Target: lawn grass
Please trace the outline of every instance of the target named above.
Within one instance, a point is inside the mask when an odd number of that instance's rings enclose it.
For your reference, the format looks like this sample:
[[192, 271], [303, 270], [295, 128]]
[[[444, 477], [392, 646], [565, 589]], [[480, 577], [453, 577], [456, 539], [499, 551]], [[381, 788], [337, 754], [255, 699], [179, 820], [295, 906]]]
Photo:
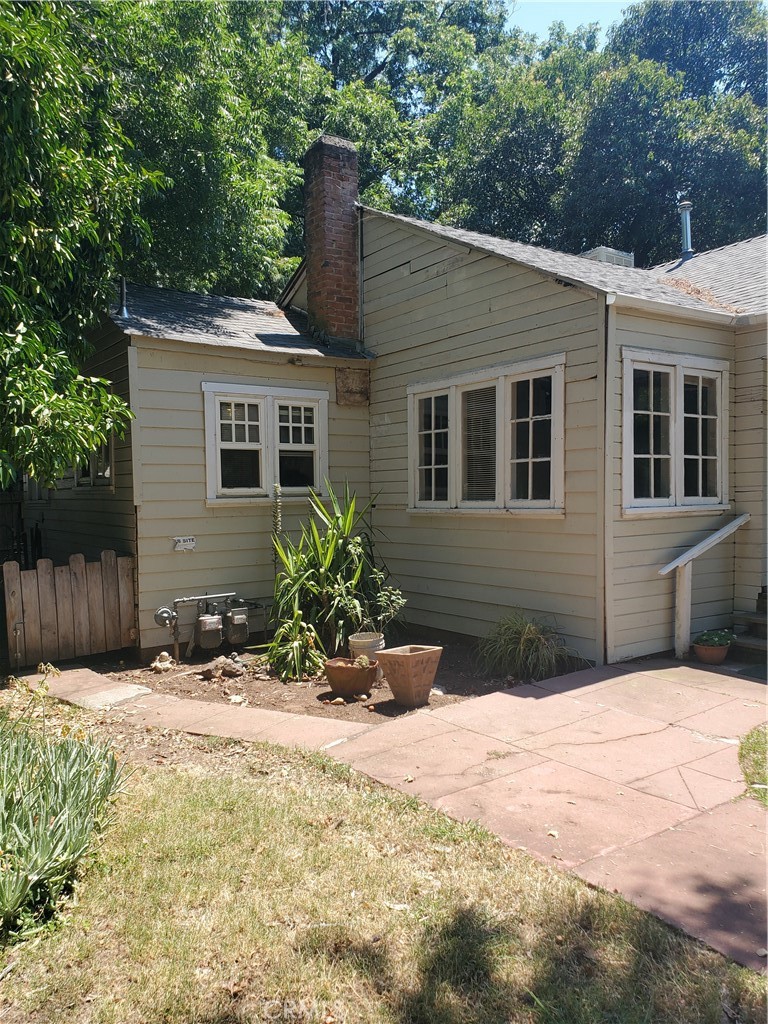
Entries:
[[738, 753], [740, 766], [750, 794], [768, 808], [768, 724], [764, 723], [757, 726], [741, 739]]
[[0, 967], [14, 965], [0, 986], [0, 1021], [9, 1024], [252, 1024], [275, 1020], [311, 1024], [552, 1024], [712, 1024], [765, 1021], [764, 981], [611, 894], [596, 891], [507, 847], [476, 825], [458, 823], [406, 796], [388, 790], [323, 757], [254, 744], [222, 770], [221, 763], [142, 768], [130, 778], [114, 824], [57, 932], [3, 952]]

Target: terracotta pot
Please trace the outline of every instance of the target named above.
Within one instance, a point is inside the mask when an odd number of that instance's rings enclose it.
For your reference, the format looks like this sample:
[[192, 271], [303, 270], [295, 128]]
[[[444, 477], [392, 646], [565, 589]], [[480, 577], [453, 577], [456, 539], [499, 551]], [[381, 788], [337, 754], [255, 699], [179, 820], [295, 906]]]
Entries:
[[715, 665], [723, 663], [731, 645], [719, 646], [710, 646], [694, 644], [693, 649], [697, 659], [702, 663]]
[[412, 708], [427, 705], [442, 651], [442, 647], [408, 645], [384, 650], [377, 653], [385, 676], [396, 702], [404, 706]]
[[325, 674], [332, 692], [337, 696], [351, 697], [363, 694], [369, 694], [376, 679], [378, 663], [374, 661], [367, 667], [356, 666], [353, 660], [344, 658], [334, 658], [325, 662]]

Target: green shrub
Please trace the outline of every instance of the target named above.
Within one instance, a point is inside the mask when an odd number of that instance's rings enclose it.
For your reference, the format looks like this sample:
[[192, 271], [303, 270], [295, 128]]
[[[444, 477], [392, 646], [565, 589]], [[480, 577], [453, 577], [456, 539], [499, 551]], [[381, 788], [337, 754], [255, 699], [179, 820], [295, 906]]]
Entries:
[[78, 734], [52, 739], [26, 719], [11, 720], [5, 712], [0, 715], [0, 940], [32, 933], [49, 917], [76, 876], [78, 866], [107, 820], [111, 799], [119, 786], [121, 770], [108, 747]]
[[729, 646], [735, 639], [735, 635], [730, 629], [722, 628], [708, 630], [700, 634], [693, 639], [693, 644], [701, 646], [722, 647]]
[[553, 626], [530, 617], [522, 609], [513, 609], [508, 615], [500, 620], [479, 644], [479, 652], [484, 669], [489, 674], [511, 676], [520, 681], [536, 681], [560, 674], [583, 662], [579, 655], [568, 648]]
[[329, 656], [345, 652], [349, 635], [365, 630], [380, 631], [398, 615], [406, 602], [398, 589], [388, 585], [388, 572], [376, 562], [371, 532], [366, 520], [369, 506], [358, 510], [355, 494], [351, 494], [346, 484], [341, 501], [326, 481], [330, 508], [326, 508], [320, 496], [310, 491], [310, 520], [302, 525], [299, 543], [273, 535], [273, 541], [280, 567], [275, 583], [273, 618], [280, 630], [283, 624], [293, 622], [296, 612], [300, 612], [304, 624], [316, 630], [321, 646]]

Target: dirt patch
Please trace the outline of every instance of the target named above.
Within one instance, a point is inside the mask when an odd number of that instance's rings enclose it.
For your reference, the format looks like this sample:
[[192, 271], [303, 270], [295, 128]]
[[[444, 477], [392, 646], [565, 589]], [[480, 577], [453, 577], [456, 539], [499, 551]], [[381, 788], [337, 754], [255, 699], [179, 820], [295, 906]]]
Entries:
[[[371, 724], [378, 717], [391, 718], [410, 714], [409, 710], [395, 703], [386, 681], [376, 685], [364, 701], [349, 701], [342, 704], [332, 704], [334, 697], [325, 678], [301, 682], [281, 683], [262, 658], [246, 649], [238, 655], [245, 670], [241, 676], [205, 679], [201, 672], [211, 662], [211, 658], [197, 658], [182, 664], [165, 673], [156, 673], [149, 668], [103, 660], [89, 660], [88, 667], [114, 681], [144, 685], [156, 692], [186, 698]], [[430, 708], [442, 707], [511, 686], [512, 680], [486, 678], [480, 671], [473, 644], [446, 639], [429, 703]]]

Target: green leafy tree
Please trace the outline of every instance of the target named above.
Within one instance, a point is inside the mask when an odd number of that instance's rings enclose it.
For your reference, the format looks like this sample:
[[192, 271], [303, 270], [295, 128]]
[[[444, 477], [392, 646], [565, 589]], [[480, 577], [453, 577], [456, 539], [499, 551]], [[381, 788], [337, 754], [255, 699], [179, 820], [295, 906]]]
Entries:
[[259, 97], [256, 82], [264, 82], [284, 68], [270, 4], [264, 5], [258, 46], [248, 50], [238, 30], [244, 13], [222, 0], [200, 0], [194, 3], [151, 2], [108, 7], [114, 33], [120, 41], [120, 76], [123, 84], [119, 120], [134, 145], [134, 162], [163, 174], [166, 188], [144, 198], [140, 209], [152, 232], [152, 248], [127, 253], [127, 267], [133, 280], [183, 289], [249, 296], [271, 295], [293, 266], [282, 255], [289, 218], [282, 206], [289, 189], [298, 182], [298, 169], [293, 162], [270, 155], [262, 128], [263, 111], [254, 100]]
[[702, 249], [731, 242], [765, 229], [764, 187], [765, 161], [759, 112], [748, 97], [721, 96], [717, 101], [685, 99], [682, 74], [670, 75], [657, 63], [632, 59], [628, 65], [600, 74], [585, 99], [583, 125], [572, 135], [565, 183], [557, 202], [560, 221], [558, 246], [577, 253], [600, 243], [635, 252], [636, 266], [648, 266], [674, 257], [680, 250], [676, 203], [681, 194], [689, 195], [697, 204], [696, 247]]
[[283, 8], [287, 26], [301, 35], [308, 50], [331, 75], [336, 89], [356, 81], [371, 85], [378, 81], [385, 83], [394, 99], [404, 112], [411, 112], [424, 103], [434, 102], [441, 86], [474, 55], [500, 43], [504, 36], [505, 7], [500, 0], [367, 0], [364, 4], [357, 0], [285, 0]]
[[77, 369], [87, 350], [85, 333], [100, 311], [106, 308], [121, 254], [119, 238], [126, 224], [141, 226], [134, 216], [146, 177], [126, 163], [126, 140], [112, 112], [115, 78], [108, 70], [112, 55], [99, 7], [88, 3], [14, 3], [0, 2], [0, 196], [0, 408], [0, 486], [6, 486], [22, 472], [48, 484], [127, 423], [129, 412], [104, 381], [81, 376]]
[[565, 142], [565, 110], [556, 93], [535, 80], [528, 69], [518, 68], [496, 84], [485, 103], [473, 103], [450, 98], [433, 120], [432, 131], [439, 125], [445, 134], [440, 147], [445, 156], [445, 165], [439, 178], [437, 201], [439, 219], [473, 230], [526, 242], [546, 243], [551, 233], [552, 197], [560, 186]]
[[661, 64], [670, 72], [682, 72], [684, 94], [691, 99], [725, 93], [740, 96], [748, 94], [761, 106], [766, 106], [766, 8], [757, 0], [645, 0], [629, 7], [622, 21], [610, 33], [606, 50], [626, 63], [632, 56]]

